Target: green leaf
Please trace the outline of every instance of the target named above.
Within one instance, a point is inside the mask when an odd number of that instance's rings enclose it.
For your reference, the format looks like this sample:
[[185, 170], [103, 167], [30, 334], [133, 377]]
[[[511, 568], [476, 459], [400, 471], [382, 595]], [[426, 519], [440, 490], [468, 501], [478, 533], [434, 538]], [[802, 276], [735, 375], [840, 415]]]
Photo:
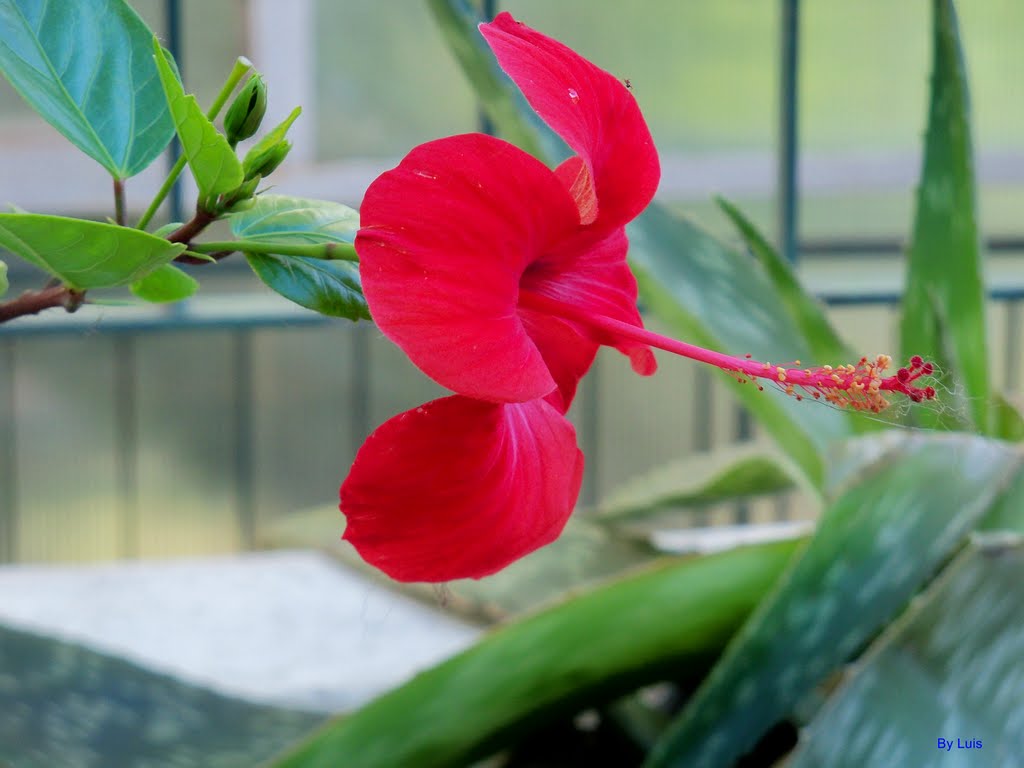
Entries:
[[353, 243], [359, 227], [359, 215], [357, 211], [338, 203], [273, 194], [264, 194], [256, 197], [253, 206], [229, 216], [229, 223], [234, 236], [241, 239], [273, 243], [300, 244], [321, 244], [335, 242]]
[[[783, 306], [782, 299], [762, 269], [748, 257], [726, 246], [689, 221], [654, 203], [629, 227], [631, 264], [640, 286], [641, 301], [677, 336], [689, 342], [734, 355], [754, 354], [764, 362], [783, 363], [811, 358], [812, 350]], [[824, 480], [823, 452], [831, 442], [850, 436], [853, 414], [796, 400], [766, 386], [763, 393], [753, 383], [741, 384], [727, 374], [721, 374], [736, 395], [802, 471], [812, 487], [820, 488]]]
[[[1014, 766], [1024, 752], [1024, 685], [1024, 665], [1020, 629], [1024, 622], [1024, 543], [1019, 537], [1005, 538], [980, 537], [945, 570], [939, 580], [872, 646], [806, 729], [786, 768], [858, 768], [898, 764], [937, 768], [948, 765]], [[939, 747], [939, 738], [953, 742], [949, 752]], [[962, 749], [969, 741], [975, 747], [969, 752]]]
[[161, 303], [180, 301], [191, 296], [198, 290], [199, 284], [194, 278], [178, 268], [170, 264], [164, 264], [151, 272], [140, 280], [131, 284], [130, 289], [134, 295], [148, 302]]
[[128, 284], [137, 281], [156, 268], [171, 261], [185, 250], [184, 244], [172, 243], [144, 232], [111, 224], [48, 215], [0, 213], [0, 245], [60, 279], [71, 288], [83, 290]]
[[243, 181], [242, 165], [226, 139], [206, 116], [193, 95], [186, 95], [171, 65], [168, 55], [154, 36], [152, 40], [152, 52], [151, 59], [155, 59], [159, 76], [184, 153], [202, 198], [229, 193], [241, 185]]
[[726, 199], [719, 197], [715, 201], [740, 233], [750, 251], [764, 269], [793, 321], [799, 329], [809, 348], [814, 362], [818, 365], [844, 363], [859, 357], [846, 344], [836, 332], [828, 318], [824, 306], [804, 289], [790, 264], [783, 259], [757, 228], [739, 209]]
[[0, 763], [33, 768], [65, 766], [202, 766], [206, 768], [250, 768], [271, 757], [299, 737], [305, 736], [324, 719], [320, 715], [256, 704], [218, 694], [82, 646], [0, 625], [0, 740]]
[[246, 257], [251, 268], [266, 285], [284, 297], [302, 306], [325, 315], [347, 318], [351, 320], [370, 319], [370, 314], [363, 295], [357, 265], [351, 262], [328, 260], [299, 256], [283, 256], [264, 254], [247, 253]]
[[113, 177], [124, 179], [143, 171], [164, 149], [175, 132], [151, 56], [151, 32], [133, 10], [122, 0], [91, 0], [48, 2], [33, 0], [0, 0], [0, 67], [15, 89], [52, 125], [72, 143], [103, 166]]
[[649, 757], [648, 768], [728, 766], [747, 752], [771, 726], [791, 713], [799, 700], [846, 660], [896, 614], [982, 518], [1019, 473], [1024, 455], [1009, 444], [968, 436], [904, 435], [899, 446], [880, 457], [871, 470], [829, 507], [813, 539], [733, 641], [713, 671]]
[[987, 358], [983, 264], [979, 233], [969, 111], [968, 87], [953, 0], [933, 0], [933, 62], [930, 102], [922, 175], [918, 190], [901, 325], [901, 345], [903, 356], [918, 354], [935, 361], [950, 391], [963, 387], [962, 409], [945, 409], [942, 414], [922, 410], [918, 416], [930, 426], [966, 427], [965, 419], [949, 416], [960, 412], [978, 431], [989, 432], [991, 398]]
[[730, 446], [713, 452], [676, 459], [637, 476], [611, 491], [596, 510], [599, 521], [616, 526], [665, 526], [667, 519], [664, 511], [681, 507], [698, 508], [720, 502], [790, 490], [795, 487], [793, 469], [784, 465], [777, 456], [768, 452], [764, 446], [744, 444]]
[[[232, 232], [237, 238], [274, 244], [321, 244], [341, 242], [353, 243], [359, 224], [358, 212], [339, 203], [267, 194], [257, 197], [253, 206], [228, 216]], [[357, 264], [344, 261], [331, 261], [301, 256], [266, 255], [250, 253], [247, 258], [251, 267], [264, 283], [293, 302], [322, 314], [356, 320], [370, 318], [361, 286]]]
[[472, 648], [425, 672], [342, 719], [334, 721], [275, 764], [279, 768], [333, 768], [340, 765], [379, 768], [428, 765], [432, 768], [462, 768], [510, 743], [539, 724], [574, 715], [583, 707], [613, 700], [647, 683], [701, 673], [784, 567], [794, 550], [794, 542], [778, 542], [689, 560], [665, 562], [579, 596], [489, 634]]
[[0, 297], [6, 294], [9, 287], [8, 276], [7, 278], [8, 266], [2, 261], [0, 261]]
[[[625, 539], [579, 515], [574, 515], [556, 541], [486, 579], [465, 579], [446, 583], [444, 587], [444, 610], [481, 624], [489, 624], [535, 608], [580, 588], [651, 560], [660, 554], [653, 547], [643, 542]], [[345, 565], [396, 590], [437, 605], [437, 585], [418, 583], [399, 583], [383, 576], [379, 570], [366, 564], [349, 544], [340, 540], [338, 506], [287, 515], [260, 529], [260, 545], [287, 548], [328, 548], [328, 552]]]

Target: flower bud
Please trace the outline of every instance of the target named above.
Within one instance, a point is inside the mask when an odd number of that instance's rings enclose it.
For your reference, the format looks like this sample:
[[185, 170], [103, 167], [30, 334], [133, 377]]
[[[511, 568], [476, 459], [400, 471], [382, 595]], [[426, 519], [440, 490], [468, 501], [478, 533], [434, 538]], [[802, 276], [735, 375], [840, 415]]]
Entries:
[[257, 74], [251, 77], [243, 87], [228, 110], [224, 120], [225, 131], [229, 142], [233, 145], [254, 135], [262, 122], [266, 110], [267, 100], [267, 89], [261, 75]]
[[258, 144], [251, 149], [244, 158], [243, 165], [246, 180], [259, 176], [265, 178], [281, 164], [292, 148], [291, 142], [283, 139], [271, 145], [262, 147]]

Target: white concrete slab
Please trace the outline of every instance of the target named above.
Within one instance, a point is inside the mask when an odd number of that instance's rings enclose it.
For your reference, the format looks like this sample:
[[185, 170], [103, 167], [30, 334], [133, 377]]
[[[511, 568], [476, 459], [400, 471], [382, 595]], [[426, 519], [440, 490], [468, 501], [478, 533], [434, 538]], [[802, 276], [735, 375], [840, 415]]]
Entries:
[[0, 567], [0, 622], [78, 642], [204, 686], [248, 700], [325, 711], [350, 709], [470, 644], [480, 631], [344, 570], [324, 554], [302, 551], [276, 551], [214, 558], [125, 562], [91, 565], [17, 565]]

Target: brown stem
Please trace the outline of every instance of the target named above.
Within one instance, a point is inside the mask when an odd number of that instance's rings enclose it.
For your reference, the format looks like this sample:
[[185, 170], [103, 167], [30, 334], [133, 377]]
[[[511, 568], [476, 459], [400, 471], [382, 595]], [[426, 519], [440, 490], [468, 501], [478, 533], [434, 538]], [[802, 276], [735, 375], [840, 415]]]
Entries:
[[65, 286], [55, 286], [33, 291], [27, 291], [17, 298], [0, 303], [0, 323], [22, 316], [36, 314], [46, 309], [58, 307], [63, 307], [69, 312], [75, 312], [84, 302], [85, 295], [84, 291], [77, 291]]
[[181, 243], [188, 243], [210, 224], [216, 219], [216, 214], [197, 206], [196, 212], [192, 219], [168, 235], [166, 239], [170, 242]]
[[115, 220], [118, 225], [125, 226], [125, 185], [123, 179], [113, 178], [113, 185], [115, 208]]

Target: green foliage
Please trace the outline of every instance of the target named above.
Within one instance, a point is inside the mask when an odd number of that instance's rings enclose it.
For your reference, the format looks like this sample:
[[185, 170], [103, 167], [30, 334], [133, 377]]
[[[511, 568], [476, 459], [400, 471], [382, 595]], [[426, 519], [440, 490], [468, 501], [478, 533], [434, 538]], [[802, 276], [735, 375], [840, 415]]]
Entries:
[[194, 278], [171, 264], [164, 264], [154, 270], [138, 281], [131, 284], [130, 289], [134, 295], [148, 302], [161, 303], [178, 301], [190, 297], [198, 290], [199, 284]]
[[[924, 595], [878, 639], [801, 735], [801, 743], [787, 765], [791, 768], [858, 768], [895, 763], [935, 768], [957, 762], [987, 766], [1014, 765], [1024, 751], [1024, 687], [1019, 684], [1021, 664], [1021, 627], [1024, 622], [1024, 542], [1018, 537], [986, 537], [975, 540]], [[939, 737], [955, 744], [949, 752], [938, 747]], [[971, 752], [961, 751], [968, 742], [974, 746]]]
[[199, 106], [194, 96], [186, 94], [171, 65], [169, 56], [162, 48], [157, 39], [152, 37], [152, 55], [155, 59], [160, 79], [183, 150], [202, 198], [230, 193], [243, 183], [242, 166], [229, 142], [217, 129]]
[[77, 290], [111, 287], [135, 282], [156, 268], [171, 261], [183, 252], [185, 247], [143, 232], [111, 224], [48, 215], [0, 213], [0, 245], [58, 278], [66, 285]]
[[762, 267], [806, 341], [814, 361], [818, 364], [841, 364], [857, 358], [856, 353], [845, 343], [831, 324], [821, 303], [808, 293], [799, 282], [791, 264], [780, 256], [778, 252], [748, 218], [735, 206], [723, 198], [718, 198], [717, 203], [742, 236], [751, 253]]
[[813, 539], [733, 641], [713, 671], [650, 756], [648, 768], [700, 768], [730, 764], [754, 746], [767, 729], [793, 711], [798, 701], [859, 649], [901, 609], [999, 499], [1021, 469], [1024, 454], [1004, 443], [966, 436], [903, 436], [899, 445], [887, 451], [828, 508]]
[[276, 763], [277, 768], [327, 768], [346, 764], [363, 768], [409, 768], [421, 766], [461, 768], [507, 744], [540, 723], [571, 716], [582, 707], [613, 699], [669, 674], [680, 677], [703, 673], [720, 648], [778, 576], [794, 551], [794, 542], [782, 542], [678, 562], [666, 562], [581, 595], [491, 633], [472, 648], [423, 673], [352, 714], [330, 724]]
[[7, 292], [9, 285], [7, 274], [8, 269], [6, 263], [0, 260], [0, 298]]
[[301, 113], [301, 107], [296, 107], [284, 120], [253, 145], [247, 153], [243, 161], [244, 175], [247, 180], [258, 176], [266, 177], [276, 169], [285, 158], [291, 149], [291, 144], [286, 139], [287, 131]]
[[[920, 414], [921, 421], [932, 426], [959, 427], [970, 426], [986, 434], [990, 429], [989, 403], [991, 396], [988, 371], [985, 318], [985, 293], [972, 152], [968, 88], [955, 11], [951, 0], [933, 0], [933, 64], [929, 113], [925, 141], [924, 160], [907, 269], [900, 340], [904, 355], [919, 354], [936, 361], [945, 381], [963, 385], [964, 409], [947, 409], [941, 416], [925, 411]], [[947, 414], [970, 414], [965, 421]]]
[[[233, 234], [240, 239], [274, 245], [352, 243], [359, 225], [358, 213], [352, 209], [337, 203], [267, 194], [258, 196], [252, 206], [231, 215], [229, 219]], [[357, 265], [347, 261], [334, 261], [301, 256], [247, 253], [248, 262], [259, 278], [271, 288], [295, 303], [323, 314], [356, 320], [370, 318], [361, 286]]]
[[58, 766], [125, 768], [147, 765], [203, 766], [207, 768], [252, 768], [316, 726], [323, 718], [319, 715], [254, 704], [230, 698], [142, 668], [124, 660], [91, 651], [81, 646], [0, 626], [0, 746], [0, 766], [7, 761], [21, 768], [54, 768]]
[[286, 298], [302, 306], [325, 315], [347, 318], [352, 320], [371, 319], [363, 296], [357, 266], [350, 262], [326, 260], [301, 256], [282, 256], [270, 254], [247, 253], [246, 257], [255, 274], [269, 287]]
[[0, 70], [38, 113], [80, 149], [101, 164], [115, 178], [131, 177], [146, 168], [166, 147], [174, 132], [151, 54], [151, 32], [133, 10], [122, 0], [56, 0], [42, 3], [31, 0], [0, 0]]
[[766, 451], [763, 445], [740, 444], [703, 454], [676, 459], [633, 478], [608, 495], [598, 506], [597, 515], [603, 523], [617, 527], [667, 527], [678, 514], [670, 518], [664, 513], [682, 507], [693, 509], [748, 496], [757, 496], [790, 490], [796, 487], [794, 468], [783, 465], [776, 456]]

